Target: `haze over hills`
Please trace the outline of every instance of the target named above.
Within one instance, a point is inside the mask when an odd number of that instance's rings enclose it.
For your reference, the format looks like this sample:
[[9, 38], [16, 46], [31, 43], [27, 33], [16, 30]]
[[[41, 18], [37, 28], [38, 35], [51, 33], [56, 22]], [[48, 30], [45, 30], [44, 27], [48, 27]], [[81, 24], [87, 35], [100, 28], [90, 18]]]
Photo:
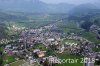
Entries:
[[60, 4], [47, 4], [39, 0], [0, 0], [0, 9], [10, 10], [13, 11], [26, 12], [39, 13], [66, 13], [67, 12], [75, 6], [71, 4], [62, 3]]
[[95, 12], [96, 13], [100, 11], [100, 9], [93, 4], [88, 3], [86, 4], [82, 4], [77, 6], [71, 10], [70, 9], [70, 13], [73, 15], [82, 14], [94, 13]]
[[[39, 0], [0, 0], [0, 7], [1, 11], [0, 9], [1, 18], [0, 16], [1, 21], [4, 21], [6, 19], [17, 19], [15, 18], [19, 19], [20, 18], [25, 19], [27, 18], [23, 16], [26, 16], [25, 13], [22, 12], [25, 12], [29, 14], [30, 13], [35, 13], [33, 14], [40, 13], [68, 13], [68, 15], [76, 15], [81, 14], [81, 15], [90, 13], [94, 14], [92, 13], [96, 13], [100, 12], [100, 9], [94, 4], [88, 3], [86, 4], [76, 5], [64, 3], [54, 4], [48, 4]], [[10, 16], [9, 18], [7, 17]], [[21, 13], [18, 13], [19, 12]]]
[[0, 11], [0, 22], [7, 21], [14, 21], [19, 20], [23, 20], [27, 19], [25, 16], [14, 14], [7, 13], [6, 11], [4, 12]]

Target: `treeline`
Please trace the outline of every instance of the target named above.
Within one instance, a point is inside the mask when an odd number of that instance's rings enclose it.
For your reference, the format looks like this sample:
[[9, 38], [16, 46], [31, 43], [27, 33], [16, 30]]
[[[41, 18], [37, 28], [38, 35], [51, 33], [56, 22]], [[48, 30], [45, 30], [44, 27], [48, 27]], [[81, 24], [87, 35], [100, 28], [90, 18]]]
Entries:
[[90, 31], [89, 30], [91, 26], [91, 25], [95, 24], [94, 25], [100, 26], [100, 13], [96, 12], [98, 13], [91, 13], [78, 15], [73, 15], [72, 17], [72, 15], [68, 17], [69, 22], [70, 21], [74, 21], [80, 24], [80, 27], [86, 30], [86, 31]]
[[0, 11], [0, 22], [9, 21], [17, 21], [29, 19], [26, 17], [21, 15], [15, 14], [17, 13], [13, 14], [12, 14]]
[[7, 38], [8, 37], [7, 32], [8, 31], [7, 27], [4, 23], [0, 23], [0, 39], [5, 38]]

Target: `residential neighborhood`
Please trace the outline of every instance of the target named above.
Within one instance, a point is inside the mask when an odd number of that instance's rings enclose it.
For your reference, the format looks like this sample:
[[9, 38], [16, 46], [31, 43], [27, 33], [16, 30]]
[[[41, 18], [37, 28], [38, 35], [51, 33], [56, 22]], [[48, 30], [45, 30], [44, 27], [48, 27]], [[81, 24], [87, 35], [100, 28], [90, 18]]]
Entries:
[[[94, 47], [98, 48], [99, 47], [100, 47], [98, 44], [97, 46], [93, 44], [94, 43], [80, 36], [78, 36], [73, 33], [72, 33], [69, 35], [65, 36], [65, 34], [57, 30], [55, 28], [54, 26], [57, 26], [54, 24], [50, 24], [50, 25], [42, 27], [38, 29], [33, 29], [25, 30], [20, 33], [20, 37], [16, 44], [9, 44], [4, 47], [4, 51], [3, 52], [9, 56], [14, 56], [16, 61], [14, 62], [20, 61], [18, 60], [22, 59], [23, 63], [18, 66], [34, 66], [35, 63], [39, 64], [41, 66], [47, 61], [49, 62], [47, 63], [54, 64], [62, 64], [59, 59], [60, 59], [57, 55], [57, 53], [67, 53], [71, 54], [78, 55], [89, 58], [94, 58], [99, 60], [100, 56], [100, 53], [99, 52], [95, 52], [91, 49]], [[10, 64], [12, 64], [15, 62], [8, 64], [4, 65], [7, 66], [13, 66]], [[47, 51], [50, 50], [52, 51]], [[85, 64], [84, 62], [83, 65]], [[53, 59], [55, 60], [52, 60]]]

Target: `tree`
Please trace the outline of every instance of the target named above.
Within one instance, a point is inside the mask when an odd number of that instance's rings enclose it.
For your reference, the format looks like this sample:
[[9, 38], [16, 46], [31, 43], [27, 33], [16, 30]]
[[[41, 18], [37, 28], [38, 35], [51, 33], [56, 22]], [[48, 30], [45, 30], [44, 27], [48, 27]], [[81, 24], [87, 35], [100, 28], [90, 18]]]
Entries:
[[43, 64], [43, 66], [49, 66], [49, 61], [46, 59]]
[[5, 24], [4, 23], [0, 23], [0, 39], [5, 38], [7, 38], [8, 35], [7, 34], [8, 29], [7, 28]]
[[0, 62], [0, 66], [2, 66], [3, 62], [3, 59], [1, 57]]
[[95, 24], [99, 26], [100, 26], [100, 19], [95, 19], [94, 21], [94, 25]]
[[3, 57], [2, 59], [3, 51], [1, 47], [0, 49], [0, 66], [2, 66], [3, 62]]
[[81, 28], [86, 29], [84, 30], [89, 31], [91, 26], [93, 25], [93, 23], [88, 21], [86, 21], [81, 24]]

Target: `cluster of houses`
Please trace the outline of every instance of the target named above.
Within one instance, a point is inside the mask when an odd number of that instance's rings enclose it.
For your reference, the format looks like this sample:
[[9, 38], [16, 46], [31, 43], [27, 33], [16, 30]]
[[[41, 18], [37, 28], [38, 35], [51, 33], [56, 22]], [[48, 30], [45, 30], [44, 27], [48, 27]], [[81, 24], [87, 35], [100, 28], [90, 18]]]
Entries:
[[96, 25], [92, 25], [90, 28], [90, 32], [91, 31], [97, 34], [98, 37], [96, 38], [100, 39], [100, 27]]
[[[82, 37], [72, 35], [70, 36], [64, 36], [63, 33], [58, 30], [57, 30], [52, 27], [56, 25], [48, 25], [50, 26], [45, 26], [38, 29], [33, 29], [21, 31], [23, 32], [20, 35], [20, 36], [19, 40], [17, 44], [10, 44], [5, 46], [4, 53], [8, 54], [9, 55], [15, 55], [16, 59], [23, 59], [30, 63], [31, 64], [36, 62], [40, 64], [46, 61], [47, 60], [49, 60], [50, 63], [59, 63], [57, 64], [61, 63], [56, 56], [52, 55], [54, 56], [46, 56], [47, 50], [43, 50], [45, 51], [38, 49], [40, 48], [35, 49], [33, 48], [36, 42], [37, 43], [42, 43], [48, 50], [48, 48], [52, 50], [57, 53], [62, 53], [67, 51], [72, 54], [77, 54], [87, 57], [93, 56], [92, 57], [96, 56], [94, 57], [99, 57], [100, 59], [100, 53], [96, 53], [92, 51], [93, 46], [94, 47], [93, 43]], [[64, 40], [72, 40], [79, 41], [79, 43], [71, 42], [73, 43], [67, 42], [63, 43]], [[51, 59], [55, 59], [54, 61]], [[99, 47], [99, 46], [100, 45], [96, 46]], [[29, 50], [30, 48], [31, 50], [31, 51]]]

